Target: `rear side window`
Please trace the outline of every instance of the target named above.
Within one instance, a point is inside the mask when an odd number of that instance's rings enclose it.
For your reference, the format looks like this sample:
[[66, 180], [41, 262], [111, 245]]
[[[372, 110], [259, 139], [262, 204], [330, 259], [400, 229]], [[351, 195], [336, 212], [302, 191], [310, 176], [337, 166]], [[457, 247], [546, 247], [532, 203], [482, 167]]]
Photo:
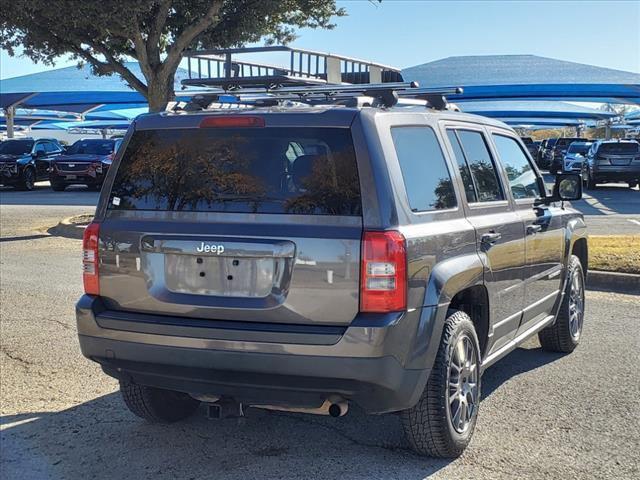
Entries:
[[536, 175], [530, 163], [522, 149], [515, 139], [506, 136], [494, 134], [493, 137], [496, 144], [498, 154], [506, 171], [509, 182], [510, 188], [515, 199], [532, 198], [538, 198], [541, 196]]
[[456, 206], [455, 194], [450, 174], [447, 168], [445, 159], [434, 131], [428, 127], [393, 127], [391, 132], [411, 210], [417, 212], [452, 208]]
[[[460, 151], [464, 156], [465, 162], [469, 169], [475, 191], [475, 197], [467, 197], [468, 201], [483, 202], [503, 200], [504, 196], [501, 189], [494, 162], [489, 152], [486, 142], [482, 133], [468, 130], [454, 130], [459, 141]], [[459, 166], [462, 159], [458, 159]]]
[[111, 191], [110, 208], [123, 210], [201, 211], [218, 212], [334, 215], [361, 215], [360, 190], [352, 138], [348, 129], [315, 128], [271, 128], [218, 128], [155, 130], [135, 131], [124, 153]]

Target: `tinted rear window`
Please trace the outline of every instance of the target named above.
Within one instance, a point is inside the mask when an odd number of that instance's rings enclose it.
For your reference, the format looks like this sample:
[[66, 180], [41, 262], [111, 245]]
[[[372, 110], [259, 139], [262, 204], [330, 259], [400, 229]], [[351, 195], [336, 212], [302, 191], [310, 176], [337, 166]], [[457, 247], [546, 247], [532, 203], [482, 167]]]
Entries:
[[438, 141], [433, 130], [428, 127], [393, 127], [391, 132], [411, 209], [415, 212], [453, 208], [457, 205], [451, 177], [446, 165], [445, 159]]
[[361, 209], [359, 181], [352, 139], [348, 129], [317, 128], [246, 128], [184, 129], [137, 131], [127, 146], [117, 173], [112, 190], [110, 208], [132, 210], [199, 211], [250, 213], [274, 213], [336, 215], [360, 215]]
[[607, 143], [601, 144], [598, 150], [598, 153], [609, 154], [635, 154], [639, 152], [639, 144], [637, 143], [627, 142], [629, 143]]

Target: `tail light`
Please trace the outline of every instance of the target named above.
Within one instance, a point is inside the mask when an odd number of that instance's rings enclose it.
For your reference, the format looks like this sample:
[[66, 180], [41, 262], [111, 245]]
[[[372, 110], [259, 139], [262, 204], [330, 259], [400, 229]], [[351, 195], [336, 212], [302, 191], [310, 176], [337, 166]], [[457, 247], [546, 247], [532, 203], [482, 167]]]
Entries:
[[99, 271], [98, 267], [99, 261], [98, 243], [99, 235], [99, 223], [90, 223], [85, 229], [83, 237], [83, 278], [84, 290], [86, 294], [99, 295], [100, 291], [99, 286]]
[[406, 310], [407, 299], [406, 254], [405, 239], [402, 234], [396, 231], [369, 231], [364, 233], [362, 243], [362, 251], [360, 297], [360, 312], [376, 312], [380, 313]]

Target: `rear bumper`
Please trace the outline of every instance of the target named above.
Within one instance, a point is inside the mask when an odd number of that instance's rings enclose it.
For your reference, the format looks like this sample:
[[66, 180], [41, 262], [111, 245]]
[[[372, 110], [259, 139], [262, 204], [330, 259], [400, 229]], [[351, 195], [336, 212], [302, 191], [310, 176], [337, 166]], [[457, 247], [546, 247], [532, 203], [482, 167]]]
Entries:
[[[195, 328], [190, 335], [187, 327], [174, 326], [172, 330], [146, 322], [141, 328], [123, 320], [109, 323], [98, 297], [82, 296], [76, 307], [80, 347], [85, 356], [101, 364], [104, 371], [111, 376], [145, 385], [197, 394], [229, 396], [245, 404], [270, 404], [294, 407], [319, 407], [330, 395], [338, 395], [358, 405], [369, 413], [383, 413], [409, 408], [417, 402], [423, 390], [430, 372], [430, 368], [405, 368], [402, 355], [394, 355], [392, 345], [405, 349], [413, 343], [405, 337], [405, 342], [398, 342], [396, 336], [412, 324], [414, 319], [404, 317], [394, 324], [377, 327], [349, 327], [330, 344], [302, 333], [298, 340], [282, 332], [282, 341], [277, 341], [273, 331], [268, 332], [267, 341], [255, 341], [256, 331], [212, 328], [215, 332], [202, 332], [203, 328]], [[248, 337], [249, 341], [237, 341], [238, 335]], [[414, 317], [419, 322], [422, 314]]]
[[609, 167], [605, 166], [599, 166], [592, 169], [592, 176], [599, 181], [636, 181], [640, 180], [640, 165], [631, 165], [629, 166], [613, 166]]

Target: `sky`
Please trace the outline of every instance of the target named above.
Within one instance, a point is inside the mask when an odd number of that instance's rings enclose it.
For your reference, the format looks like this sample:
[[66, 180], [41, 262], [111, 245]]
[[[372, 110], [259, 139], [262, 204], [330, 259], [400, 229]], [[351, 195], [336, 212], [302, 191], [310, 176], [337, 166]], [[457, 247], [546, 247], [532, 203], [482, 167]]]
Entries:
[[[293, 46], [357, 57], [403, 68], [451, 56], [478, 55], [530, 54], [640, 73], [640, 0], [614, 1], [497, 1], [493, 2], [477, 1], [446, 2], [419, 0], [385, 0], [381, 3], [365, 0], [337, 1], [350, 16], [336, 19], [336, 29], [330, 31], [303, 29]], [[52, 67], [33, 63], [28, 58], [12, 57], [3, 50], [0, 54], [0, 78], [7, 78], [47, 70]], [[56, 63], [56, 68], [74, 65], [73, 61], [63, 58]]]

